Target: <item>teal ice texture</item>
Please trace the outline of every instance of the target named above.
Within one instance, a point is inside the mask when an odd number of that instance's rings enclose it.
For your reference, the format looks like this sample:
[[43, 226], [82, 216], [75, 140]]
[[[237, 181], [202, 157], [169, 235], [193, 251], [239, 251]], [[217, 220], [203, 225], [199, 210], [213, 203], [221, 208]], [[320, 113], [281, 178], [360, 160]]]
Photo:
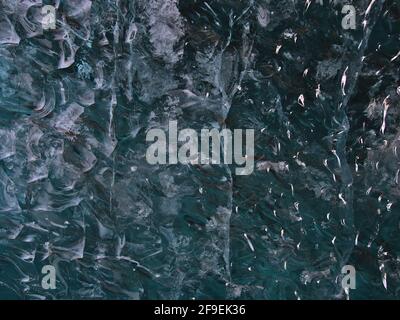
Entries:
[[[387, 299], [400, 299], [400, 130], [400, 2], [395, 0], [320, 1], [296, 0], [66, 0], [56, 1], [28, 0], [4, 0], [0, 2], [0, 299]], [[177, 120], [180, 129], [255, 129], [255, 171], [249, 176], [236, 176], [231, 165], [150, 165], [146, 160], [146, 133], [153, 128], [167, 129], [169, 120]], [[343, 265], [353, 265], [356, 270], [356, 288], [347, 295], [341, 284]], [[41, 9], [45, 5], [56, 6], [56, 30], [42, 30]], [[342, 28], [342, 6], [350, 1], [356, 10], [356, 30]], [[44, 289], [41, 283], [45, 264], [57, 267], [56, 289]]]

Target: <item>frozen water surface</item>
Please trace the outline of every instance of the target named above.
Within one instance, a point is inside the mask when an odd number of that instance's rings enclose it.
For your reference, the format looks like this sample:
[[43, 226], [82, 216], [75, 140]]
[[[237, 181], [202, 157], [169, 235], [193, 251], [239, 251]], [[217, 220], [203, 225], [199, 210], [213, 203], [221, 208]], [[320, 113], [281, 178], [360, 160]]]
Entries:
[[[124, 299], [354, 299], [399, 298], [400, 292], [399, 113], [400, 91], [400, 7], [397, 0], [353, 0], [356, 11], [356, 30], [342, 27], [342, 8], [348, 1], [274, 0], [182, 0], [73, 0], [50, 1], [2, 0], [0, 10], [0, 298], [37, 299], [93, 298]], [[146, 133], [153, 128], [167, 129], [170, 120], [177, 120], [180, 129], [255, 129], [255, 169], [251, 175], [237, 176], [232, 165], [150, 165], [146, 160]], [[352, 264], [357, 272], [357, 288], [348, 297], [341, 283], [341, 268]], [[46, 290], [41, 284], [45, 264], [57, 267], [56, 290]], [[56, 15], [56, 29], [42, 30], [42, 6], [53, 5]]]

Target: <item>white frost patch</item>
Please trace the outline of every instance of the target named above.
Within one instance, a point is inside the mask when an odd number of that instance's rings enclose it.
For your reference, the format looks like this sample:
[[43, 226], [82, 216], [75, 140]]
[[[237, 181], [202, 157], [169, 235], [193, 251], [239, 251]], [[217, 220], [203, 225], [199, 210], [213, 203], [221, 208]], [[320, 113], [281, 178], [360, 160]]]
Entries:
[[257, 17], [258, 23], [261, 25], [259, 26], [265, 27], [269, 24], [270, 20], [270, 15], [269, 10], [261, 6], [258, 7]]
[[173, 64], [177, 62], [183, 53], [183, 50], [176, 51], [174, 48], [179, 39], [184, 35], [182, 18], [177, 7], [177, 0], [149, 0], [147, 8], [147, 12], [149, 16], [150, 34], [150, 40], [154, 48], [155, 55], [162, 58], [167, 62]]
[[73, 129], [75, 125], [75, 123], [83, 112], [84, 112], [84, 108], [79, 105], [76, 103], [71, 103], [66, 110], [65, 110], [60, 114], [57, 117], [55, 121], [55, 128], [60, 131], [63, 131], [68, 132], [73, 131]]

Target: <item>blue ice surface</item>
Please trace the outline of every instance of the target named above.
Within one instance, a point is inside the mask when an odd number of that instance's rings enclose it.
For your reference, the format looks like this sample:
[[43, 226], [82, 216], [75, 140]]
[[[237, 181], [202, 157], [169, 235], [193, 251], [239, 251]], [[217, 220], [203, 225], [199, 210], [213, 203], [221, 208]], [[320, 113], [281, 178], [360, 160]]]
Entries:
[[[57, 4], [50, 1], [2, 0], [0, 8], [0, 299], [395, 299], [399, 299], [400, 271], [399, 143], [400, 47], [400, 3], [390, 0], [354, 0], [356, 29], [344, 29], [342, 9], [347, 1], [272, 0], [97, 0], [61, 0], [55, 9], [56, 29], [42, 30], [42, 6]], [[180, 129], [255, 129], [255, 171], [249, 176], [234, 175], [232, 165], [150, 165], [146, 160], [146, 133], [153, 128], [166, 129], [170, 120], [177, 120]], [[341, 269], [346, 265], [355, 266], [357, 289], [343, 290]], [[48, 264], [56, 268], [55, 290], [44, 287], [42, 268]]]

